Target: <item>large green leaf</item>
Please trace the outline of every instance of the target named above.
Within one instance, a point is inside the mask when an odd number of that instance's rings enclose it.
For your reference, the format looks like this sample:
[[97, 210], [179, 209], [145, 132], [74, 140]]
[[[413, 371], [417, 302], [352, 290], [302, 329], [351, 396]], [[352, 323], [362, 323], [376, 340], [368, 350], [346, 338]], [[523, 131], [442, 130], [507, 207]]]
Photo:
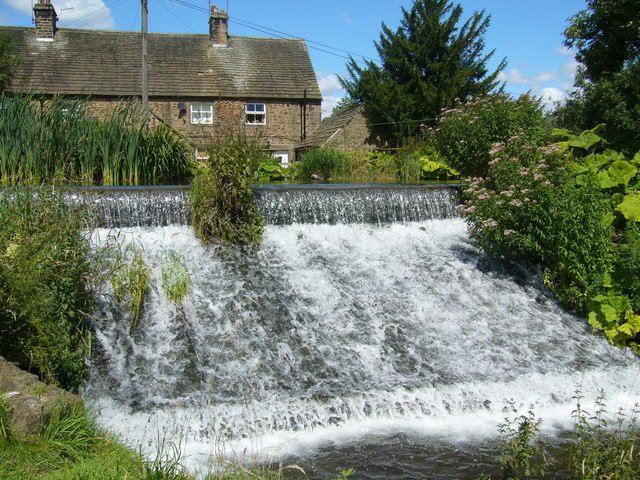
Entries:
[[604, 189], [614, 187], [620, 185], [626, 185], [636, 174], [638, 169], [625, 160], [616, 160], [610, 167], [603, 171], [598, 173], [597, 177], [600, 187]]
[[625, 335], [629, 338], [634, 338], [640, 331], [640, 316], [636, 315], [631, 311], [628, 311], [626, 315], [626, 322], [619, 326], [619, 331]]
[[569, 141], [569, 146], [586, 150], [603, 140], [601, 137], [589, 131], [588, 131], [581, 134], [573, 139]]
[[638, 191], [632, 193], [625, 196], [622, 202], [618, 205], [616, 209], [622, 213], [627, 220], [635, 221], [640, 223], [640, 192], [636, 192]]

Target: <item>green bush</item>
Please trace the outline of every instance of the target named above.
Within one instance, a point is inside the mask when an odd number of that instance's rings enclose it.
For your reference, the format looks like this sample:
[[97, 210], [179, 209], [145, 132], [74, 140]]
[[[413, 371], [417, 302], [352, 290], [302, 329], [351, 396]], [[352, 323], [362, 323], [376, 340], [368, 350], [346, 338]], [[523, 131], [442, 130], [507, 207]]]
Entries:
[[302, 179], [311, 179], [315, 174], [324, 180], [336, 179], [343, 176], [348, 172], [349, 164], [349, 156], [347, 153], [327, 148], [320, 148], [311, 150], [304, 154], [302, 158], [299, 162], [299, 172]]
[[143, 312], [144, 300], [151, 284], [150, 283], [151, 273], [149, 268], [144, 261], [141, 250], [131, 244], [124, 252], [118, 252], [110, 278], [114, 293], [114, 297], [117, 302], [124, 305], [125, 310], [130, 314], [130, 333], [134, 332]]
[[492, 159], [488, 164], [487, 177], [475, 177], [464, 190], [465, 202], [460, 209], [471, 224], [471, 233], [481, 247], [492, 254], [523, 257], [547, 267], [545, 281], [566, 305], [586, 314], [588, 298], [597, 292], [605, 274], [611, 269], [613, 248], [611, 240], [612, 230], [611, 223], [607, 221], [611, 210], [609, 197], [601, 191], [594, 175], [586, 176], [580, 184], [566, 166], [567, 160], [564, 154], [557, 152], [557, 147], [535, 148], [521, 136], [506, 144], [496, 144], [491, 151]]
[[209, 157], [202, 168], [196, 172], [190, 192], [190, 205], [194, 232], [199, 239], [206, 244], [211, 243], [216, 239], [238, 244], [257, 245], [260, 241], [263, 230], [263, 220], [256, 206], [251, 186], [260, 162], [268, 159], [256, 140], [247, 138], [246, 134], [236, 133], [212, 140], [208, 150]]
[[284, 180], [288, 178], [288, 168], [281, 167], [279, 159], [269, 159], [260, 162], [257, 172], [257, 180], [261, 183], [280, 181]]
[[639, 183], [640, 153], [631, 160], [612, 150], [604, 150], [604, 142], [593, 130], [577, 136], [555, 131], [556, 136], [565, 137], [558, 144], [535, 148], [518, 135], [507, 144], [495, 144], [491, 151], [492, 158], [487, 176], [473, 178], [465, 190], [465, 202], [460, 208], [471, 224], [471, 233], [481, 247], [494, 255], [522, 257], [545, 266], [544, 281], [565, 305], [587, 315], [589, 324], [601, 331], [616, 345], [628, 345], [637, 350], [640, 337], [640, 317], [637, 313], [640, 302], [640, 244], [639, 237], [640, 207]]
[[548, 139], [551, 130], [546, 123], [540, 103], [525, 94], [515, 101], [506, 95], [496, 94], [475, 99], [465, 104], [458, 104], [455, 108], [443, 110], [437, 128], [429, 131], [428, 136], [430, 140], [444, 158], [447, 164], [465, 176], [485, 175], [488, 170], [487, 164], [491, 160], [490, 151], [493, 143], [504, 142], [517, 135], [523, 138], [530, 144], [538, 146]]
[[391, 154], [380, 152], [374, 152], [362, 150], [358, 150], [350, 154], [347, 177], [350, 181], [363, 182], [378, 182], [383, 181], [388, 182], [392, 182], [396, 180], [395, 163], [395, 157]]
[[70, 210], [57, 198], [51, 194], [14, 191], [11, 195], [6, 191], [0, 199], [0, 340], [0, 354], [24, 369], [36, 373], [45, 381], [70, 389], [77, 389], [85, 371], [84, 363], [90, 333], [85, 322], [85, 317], [93, 308], [93, 297], [88, 284], [93, 270], [89, 261], [90, 246], [85, 234], [86, 224], [81, 214]]

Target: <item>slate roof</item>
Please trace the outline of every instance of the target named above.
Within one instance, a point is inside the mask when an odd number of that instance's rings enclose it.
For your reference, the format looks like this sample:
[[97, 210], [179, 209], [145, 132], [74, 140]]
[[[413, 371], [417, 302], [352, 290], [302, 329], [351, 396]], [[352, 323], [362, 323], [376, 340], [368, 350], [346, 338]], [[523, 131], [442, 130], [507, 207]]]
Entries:
[[[207, 97], [220, 98], [303, 99], [305, 87], [309, 101], [322, 99], [304, 40], [230, 36], [228, 46], [212, 46], [208, 34], [171, 34], [149, 33], [148, 37], [149, 97]], [[14, 90], [53, 94], [108, 96], [138, 96], [141, 89], [141, 34], [136, 32], [58, 29], [53, 42], [36, 41], [34, 28], [14, 27], [0, 27], [0, 33], [7, 32], [18, 41], [22, 62], [13, 85]]]
[[317, 130], [304, 141], [303, 147], [322, 147], [338, 132], [351, 122], [355, 116], [362, 112], [364, 108], [364, 104], [362, 104], [336, 113], [324, 119]]

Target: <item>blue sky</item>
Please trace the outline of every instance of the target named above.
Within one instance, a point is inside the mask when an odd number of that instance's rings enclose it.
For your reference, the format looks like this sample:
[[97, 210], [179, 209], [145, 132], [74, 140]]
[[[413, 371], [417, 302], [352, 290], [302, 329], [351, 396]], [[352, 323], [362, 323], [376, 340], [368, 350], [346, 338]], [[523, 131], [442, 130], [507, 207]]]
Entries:
[[[376, 59], [374, 41], [378, 40], [383, 20], [391, 29], [398, 26], [401, 16], [401, 7], [410, 8], [413, 0], [320, 0], [212, 0], [219, 8], [230, 11], [230, 34], [256, 36], [293, 36], [307, 39], [312, 60], [324, 98], [323, 109], [326, 115], [343, 93], [335, 75], [345, 76], [346, 57], [350, 53]], [[585, 0], [459, 0], [466, 19], [474, 11], [483, 10], [492, 17], [485, 39], [487, 50], [496, 49], [492, 62], [495, 67], [503, 57], [507, 57], [508, 65], [503, 75], [507, 92], [516, 95], [529, 91], [549, 102], [560, 100], [571, 89], [576, 65], [573, 54], [562, 46], [562, 35], [569, 17], [587, 6]], [[137, 31], [140, 27], [140, 0], [52, 0], [60, 19], [59, 26], [74, 28], [102, 28]], [[208, 31], [208, 0], [149, 0], [149, 31], [165, 32], [204, 33]], [[0, 0], [0, 25], [30, 26], [33, 0]]]

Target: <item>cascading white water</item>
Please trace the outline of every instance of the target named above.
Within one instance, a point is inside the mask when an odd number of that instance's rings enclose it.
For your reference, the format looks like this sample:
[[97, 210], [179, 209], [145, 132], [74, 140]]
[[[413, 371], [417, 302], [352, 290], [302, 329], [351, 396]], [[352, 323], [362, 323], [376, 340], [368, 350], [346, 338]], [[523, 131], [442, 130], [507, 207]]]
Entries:
[[[133, 336], [128, 335], [128, 322], [109, 300], [108, 291], [101, 298], [103, 317], [98, 328], [84, 395], [98, 410], [100, 422], [131, 445], [154, 452], [159, 437], [182, 444], [186, 463], [195, 469], [206, 469], [220, 451], [246, 459], [307, 456], [330, 445], [337, 450], [361, 441], [382, 444], [398, 434], [415, 438], [445, 438], [463, 441], [494, 436], [510, 402], [525, 409], [532, 404], [547, 433], [571, 426], [576, 384], [590, 402], [604, 389], [611, 412], [619, 406], [629, 409], [640, 399], [640, 362], [630, 352], [614, 348], [579, 319], [563, 311], [544, 291], [490, 263], [467, 236], [465, 223], [458, 218], [383, 225], [353, 224], [299, 224], [267, 227], [260, 250], [251, 252], [218, 245], [204, 250], [186, 226], [119, 229], [119, 240], [141, 246], [147, 263], [153, 267], [153, 285], [142, 320]], [[186, 260], [194, 286], [181, 314], [161, 293], [159, 268], [164, 250], [177, 250]], [[95, 233], [96, 244], [104, 241], [109, 232], [101, 229]]]

